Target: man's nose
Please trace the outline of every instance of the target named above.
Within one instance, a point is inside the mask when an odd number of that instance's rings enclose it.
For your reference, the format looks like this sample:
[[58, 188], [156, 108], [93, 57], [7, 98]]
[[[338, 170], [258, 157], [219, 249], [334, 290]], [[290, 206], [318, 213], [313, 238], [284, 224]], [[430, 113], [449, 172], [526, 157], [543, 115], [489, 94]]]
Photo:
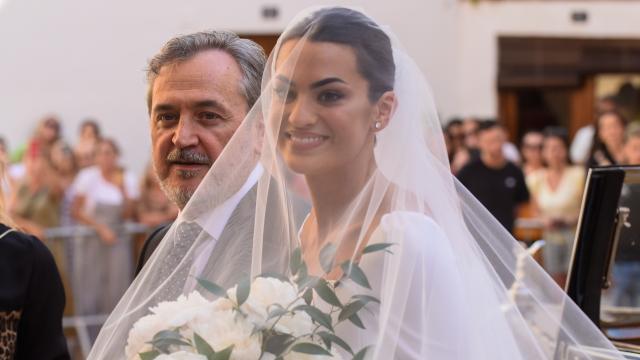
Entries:
[[180, 118], [174, 134], [172, 140], [173, 144], [178, 148], [184, 148], [197, 145], [199, 140], [196, 123], [192, 119], [187, 116], [182, 115]]

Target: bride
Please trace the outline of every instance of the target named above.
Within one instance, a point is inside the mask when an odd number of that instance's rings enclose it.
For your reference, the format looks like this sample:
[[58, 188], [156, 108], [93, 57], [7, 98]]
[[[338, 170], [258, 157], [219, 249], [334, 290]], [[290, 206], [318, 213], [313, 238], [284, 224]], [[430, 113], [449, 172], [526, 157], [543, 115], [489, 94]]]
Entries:
[[[284, 32], [270, 58], [264, 75], [262, 96], [216, 162], [163, 241], [105, 325], [89, 358], [106, 359], [123, 357], [127, 333], [135, 321], [148, 313], [149, 307], [199, 288], [185, 285], [185, 277], [212, 232], [207, 226], [215, 208], [246, 184], [248, 177], [260, 174], [249, 205], [235, 210], [225, 229], [238, 235], [229, 242], [216, 244], [208, 266], [195, 275], [228, 287], [244, 277], [273, 270], [285, 274], [292, 249], [300, 247], [310, 273], [334, 281], [342, 275], [338, 269], [326, 274], [318, 259], [327, 243], [336, 245], [335, 262], [352, 260], [370, 277], [371, 293], [381, 301], [362, 316], [365, 330], [344, 322], [335, 331], [355, 349], [371, 346], [367, 359], [580, 359], [621, 358], [611, 344], [484, 208], [451, 175], [442, 133], [430, 91], [417, 67], [387, 30], [359, 11], [339, 7], [321, 9], [299, 16]], [[295, 176], [303, 176], [312, 207], [300, 229], [295, 223], [292, 208]], [[172, 244], [183, 241], [182, 225], [196, 223], [200, 229], [191, 237], [186, 255], [177, 255]], [[363, 290], [349, 280], [336, 284], [341, 299]], [[390, 251], [363, 255], [365, 245], [391, 243]], [[166, 260], [178, 256], [178, 262]]]

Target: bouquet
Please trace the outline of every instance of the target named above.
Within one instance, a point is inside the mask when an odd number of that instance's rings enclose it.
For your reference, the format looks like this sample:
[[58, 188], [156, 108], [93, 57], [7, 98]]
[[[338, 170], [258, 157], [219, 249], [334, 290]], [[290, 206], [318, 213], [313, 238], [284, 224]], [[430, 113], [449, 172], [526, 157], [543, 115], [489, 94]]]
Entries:
[[[292, 253], [289, 266], [290, 276], [279, 274], [263, 274], [251, 280], [247, 279], [226, 290], [207, 280], [197, 279], [200, 286], [218, 297], [215, 301], [206, 300], [197, 290], [174, 301], [163, 302], [150, 309], [151, 314], [139, 319], [130, 331], [125, 351], [127, 359], [144, 360], [281, 360], [342, 358], [336, 347], [343, 349], [342, 353], [351, 355], [354, 360], [364, 359], [368, 346], [356, 352], [333, 331], [336, 325], [347, 320], [363, 330], [364, 325], [358, 314], [370, 303], [379, 303], [378, 298], [358, 293], [343, 303], [336, 294], [336, 287], [347, 278], [364, 288], [371, 289], [367, 276], [356, 262], [346, 261], [335, 265], [336, 246], [328, 243], [320, 252], [319, 260], [325, 275], [339, 269], [342, 275], [334, 282], [310, 274], [299, 248]], [[389, 252], [390, 243], [376, 243], [363, 248], [362, 255], [380, 251]], [[325, 303], [324, 312], [319, 306], [320, 298]]]

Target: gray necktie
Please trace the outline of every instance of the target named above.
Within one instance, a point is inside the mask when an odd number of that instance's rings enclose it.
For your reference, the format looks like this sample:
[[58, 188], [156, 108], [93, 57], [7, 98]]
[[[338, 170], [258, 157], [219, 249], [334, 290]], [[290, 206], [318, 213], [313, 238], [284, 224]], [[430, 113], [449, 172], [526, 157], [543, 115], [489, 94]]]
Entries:
[[183, 222], [178, 225], [173, 237], [169, 239], [171, 242], [171, 248], [164, 259], [164, 263], [161, 272], [160, 279], [164, 280], [171, 275], [170, 281], [165, 285], [165, 289], [161, 291], [163, 300], [175, 300], [183, 291], [194, 257], [193, 250], [187, 258], [187, 254], [203, 230], [196, 222]]

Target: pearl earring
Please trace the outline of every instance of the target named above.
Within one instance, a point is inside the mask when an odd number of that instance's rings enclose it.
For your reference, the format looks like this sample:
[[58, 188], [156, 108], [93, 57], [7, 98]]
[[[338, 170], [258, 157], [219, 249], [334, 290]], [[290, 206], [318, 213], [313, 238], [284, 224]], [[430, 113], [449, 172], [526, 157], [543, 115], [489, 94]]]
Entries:
[[382, 122], [377, 121], [374, 125], [375, 129], [380, 129], [382, 124], [380, 123]]

